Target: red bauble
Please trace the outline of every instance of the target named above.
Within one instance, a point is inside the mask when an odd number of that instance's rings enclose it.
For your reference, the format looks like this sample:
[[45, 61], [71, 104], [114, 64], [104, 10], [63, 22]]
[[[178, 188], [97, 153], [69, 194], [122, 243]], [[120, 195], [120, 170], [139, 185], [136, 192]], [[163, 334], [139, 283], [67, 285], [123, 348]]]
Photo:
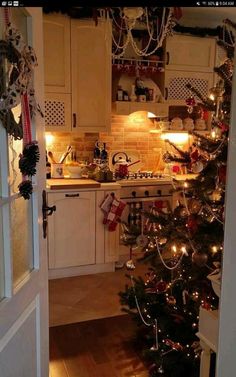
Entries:
[[158, 293], [164, 293], [166, 291], [167, 287], [167, 283], [165, 281], [161, 280], [158, 282], [157, 283], [155, 287]]
[[188, 107], [189, 106], [195, 106], [196, 104], [194, 97], [189, 97], [191, 98], [186, 99], [186, 101], [185, 101]]
[[195, 233], [198, 229], [198, 224], [197, 220], [195, 216], [189, 216], [188, 220], [187, 221], [187, 227], [191, 233]]
[[218, 171], [219, 181], [222, 184], [226, 184], [226, 165], [221, 165], [223, 166], [220, 166]]
[[192, 261], [200, 267], [203, 267], [206, 263], [208, 259], [208, 255], [206, 253], [202, 253], [194, 252], [192, 255]]
[[194, 162], [198, 161], [200, 157], [200, 153], [199, 153], [198, 149], [195, 149], [190, 155], [192, 163], [193, 162]]

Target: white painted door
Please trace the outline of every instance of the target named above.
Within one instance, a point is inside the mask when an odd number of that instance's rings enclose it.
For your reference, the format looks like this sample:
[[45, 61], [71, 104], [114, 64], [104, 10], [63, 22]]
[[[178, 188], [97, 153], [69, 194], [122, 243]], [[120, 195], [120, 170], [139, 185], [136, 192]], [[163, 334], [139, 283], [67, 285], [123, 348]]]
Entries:
[[[37, 175], [34, 181], [34, 191], [31, 200], [25, 200], [17, 194], [17, 186], [21, 180], [18, 168], [18, 152], [21, 148], [21, 141], [11, 142], [4, 129], [0, 123], [0, 299], [0, 377], [48, 377], [48, 328], [47, 265], [46, 243], [42, 236], [42, 190], [45, 185], [44, 121], [38, 114], [33, 122], [33, 139], [38, 139], [41, 156], [40, 161], [37, 166]], [[35, 49], [38, 60], [38, 66], [35, 70], [34, 79], [35, 92], [38, 103], [42, 106], [44, 98], [43, 89], [43, 56], [42, 21], [41, 8], [17, 8], [12, 11], [12, 21], [28, 40], [28, 44], [32, 45]]]

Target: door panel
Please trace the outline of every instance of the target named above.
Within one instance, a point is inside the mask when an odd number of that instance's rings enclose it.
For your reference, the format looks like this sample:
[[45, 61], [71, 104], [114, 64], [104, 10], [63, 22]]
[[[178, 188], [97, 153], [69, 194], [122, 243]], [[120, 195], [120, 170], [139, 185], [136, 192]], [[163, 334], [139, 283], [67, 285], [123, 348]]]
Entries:
[[26, 277], [26, 275], [30, 273], [34, 266], [33, 260], [34, 256], [34, 252], [32, 234], [32, 205], [31, 200], [26, 201], [22, 198], [18, 198], [10, 203], [10, 216], [11, 222], [10, 227], [11, 247], [12, 251], [13, 267], [13, 281], [15, 286]]
[[[38, 141], [41, 157], [37, 167], [37, 174], [33, 180], [34, 191], [29, 201], [25, 200], [19, 196], [17, 187], [22, 178], [18, 168], [19, 154], [22, 150], [22, 142], [11, 140], [4, 129], [0, 123], [0, 300], [0, 353], [1, 377], [48, 377], [48, 298], [47, 294], [48, 288], [46, 243], [42, 235], [42, 217], [41, 210], [42, 206], [41, 193], [45, 186], [45, 159], [44, 120], [38, 112], [32, 121], [32, 139]], [[27, 39], [29, 44], [35, 49], [38, 65], [34, 72], [34, 85], [36, 101], [43, 109], [44, 97], [43, 84], [44, 80], [43, 73], [43, 57], [42, 12], [41, 8], [20, 8], [11, 8], [10, 20]]]

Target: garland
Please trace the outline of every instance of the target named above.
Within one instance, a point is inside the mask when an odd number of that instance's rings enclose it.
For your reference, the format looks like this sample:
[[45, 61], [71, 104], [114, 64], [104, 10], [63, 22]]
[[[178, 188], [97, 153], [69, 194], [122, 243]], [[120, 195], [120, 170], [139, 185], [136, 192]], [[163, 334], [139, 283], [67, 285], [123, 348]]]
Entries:
[[[25, 199], [29, 199], [33, 189], [31, 177], [36, 174], [36, 165], [39, 160], [39, 149], [36, 141], [32, 141], [31, 130], [31, 120], [37, 111], [43, 116], [41, 109], [36, 103], [34, 95], [33, 80], [33, 70], [37, 65], [37, 59], [34, 51], [32, 47], [26, 45], [21, 34], [9, 21], [9, 12], [4, 8], [3, 16], [6, 24], [5, 39], [0, 41], [0, 78], [2, 91], [0, 94], [0, 120], [7, 133], [16, 140], [23, 140], [23, 150], [19, 160], [19, 168], [23, 176], [23, 180], [18, 186], [20, 194]], [[16, 122], [12, 109], [20, 104], [22, 111], [18, 122]], [[10, 63], [10, 68], [6, 74], [4, 67], [5, 59]]]

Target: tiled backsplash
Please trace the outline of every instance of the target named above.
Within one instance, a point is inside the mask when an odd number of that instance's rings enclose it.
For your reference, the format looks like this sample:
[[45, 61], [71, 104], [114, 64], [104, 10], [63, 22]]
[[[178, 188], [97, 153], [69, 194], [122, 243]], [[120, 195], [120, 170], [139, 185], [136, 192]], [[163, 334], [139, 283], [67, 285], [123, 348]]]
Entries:
[[128, 116], [112, 116], [111, 132], [107, 133], [79, 133], [75, 134], [71, 133], [53, 133], [54, 138], [51, 145], [47, 145], [47, 149], [52, 151], [58, 160], [61, 155], [65, 150], [67, 145], [71, 144], [76, 149], [78, 157], [82, 160], [88, 160], [92, 161], [94, 145], [96, 141], [106, 142], [107, 149], [110, 155], [115, 151], [123, 151], [127, 152], [132, 151], [138, 151], [142, 165], [142, 169], [153, 170], [165, 168], [161, 158], [161, 153], [166, 150], [165, 143], [161, 138], [161, 135], [157, 133], [150, 133], [149, 130], [154, 128], [152, 121], [147, 118], [145, 113], [141, 112], [140, 113], [132, 114]]

